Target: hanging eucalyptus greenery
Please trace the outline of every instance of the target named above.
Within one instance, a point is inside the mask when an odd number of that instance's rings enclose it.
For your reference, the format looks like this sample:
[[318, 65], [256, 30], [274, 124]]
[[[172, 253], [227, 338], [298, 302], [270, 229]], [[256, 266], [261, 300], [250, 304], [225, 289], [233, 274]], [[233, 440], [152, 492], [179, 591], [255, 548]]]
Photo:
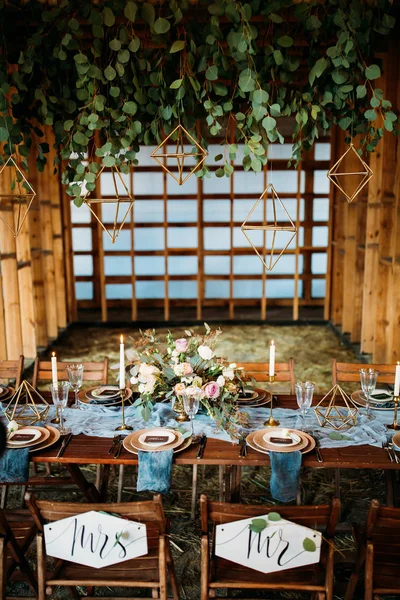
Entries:
[[[221, 152], [215, 159], [220, 165], [215, 172], [218, 177], [231, 175], [239, 143], [243, 145], [243, 167], [259, 172], [265, 164], [268, 144], [284, 141], [280, 130], [285, 119], [292, 117], [293, 146], [292, 157], [296, 163], [319, 135], [336, 123], [351, 135], [361, 134], [361, 142], [367, 151], [372, 151], [385, 131], [393, 131], [397, 120], [390, 103], [375, 84], [381, 73], [374, 51], [381, 36], [387, 35], [394, 26], [389, 0], [250, 0], [246, 3], [233, 0], [218, 0], [213, 3], [201, 0], [137, 1], [116, 0], [94, 4], [89, 0], [62, 1], [56, 7], [31, 1], [26, 4], [0, 2], [2, 43], [0, 58], [0, 142], [4, 142], [4, 157], [13, 153], [16, 147], [23, 158], [36, 151], [38, 169], [43, 168], [48, 145], [40, 142], [43, 124], [53, 128], [57, 145], [66, 164], [63, 175], [69, 194], [81, 204], [82, 184], [89, 191], [94, 190], [96, 174], [103, 164], [107, 167], [117, 165], [124, 172], [137, 163], [138, 145], [159, 143], [180, 121], [204, 147], [215, 138], [222, 139]], [[209, 175], [204, 166], [196, 175]]]

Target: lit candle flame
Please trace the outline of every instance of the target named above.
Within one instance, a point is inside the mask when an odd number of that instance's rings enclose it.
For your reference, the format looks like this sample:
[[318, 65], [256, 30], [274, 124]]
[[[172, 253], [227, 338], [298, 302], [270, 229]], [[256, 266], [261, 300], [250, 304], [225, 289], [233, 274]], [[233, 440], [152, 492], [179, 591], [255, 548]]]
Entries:
[[121, 333], [120, 339], [120, 343], [123, 344], [123, 336]]
[[274, 340], [271, 340], [271, 346], [275, 345], [275, 344]]
[[52, 352], [52, 356], [55, 357], [56, 355], [56, 353], [54, 352]]

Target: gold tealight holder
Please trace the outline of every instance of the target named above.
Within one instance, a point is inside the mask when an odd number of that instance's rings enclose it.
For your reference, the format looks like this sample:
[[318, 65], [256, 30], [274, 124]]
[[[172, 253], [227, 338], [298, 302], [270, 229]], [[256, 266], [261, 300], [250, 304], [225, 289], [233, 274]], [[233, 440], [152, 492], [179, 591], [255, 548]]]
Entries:
[[269, 375], [269, 382], [271, 385], [271, 391], [270, 412], [270, 416], [268, 420], [264, 423], [264, 426], [269, 427], [278, 427], [280, 424], [280, 422], [274, 419], [273, 416], [273, 404], [272, 385], [275, 380], [275, 375]]
[[395, 396], [393, 397], [394, 405], [394, 416], [393, 423], [388, 425], [387, 426], [388, 429], [399, 430], [400, 426], [397, 422], [398, 404], [399, 404], [400, 396]]
[[121, 395], [122, 409], [122, 423], [119, 427], [115, 428], [115, 431], [132, 431], [133, 427], [126, 424], [125, 419], [125, 402], [126, 392], [125, 388], [120, 390]]
[[182, 397], [177, 395], [175, 400], [173, 404], [173, 411], [177, 414], [176, 419], [176, 421], [181, 423], [190, 421], [190, 420], [185, 411]]

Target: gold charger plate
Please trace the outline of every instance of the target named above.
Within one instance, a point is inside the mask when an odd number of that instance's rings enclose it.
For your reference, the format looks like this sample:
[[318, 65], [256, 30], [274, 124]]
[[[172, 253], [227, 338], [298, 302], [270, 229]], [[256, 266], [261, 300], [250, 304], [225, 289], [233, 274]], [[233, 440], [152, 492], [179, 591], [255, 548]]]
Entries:
[[34, 426], [29, 426], [25, 427], [22, 427], [17, 430], [22, 434], [24, 429], [34, 429], [39, 430], [41, 434], [40, 437], [31, 442], [27, 442], [24, 444], [12, 445], [8, 441], [6, 447], [12, 449], [28, 448], [39, 445], [50, 437], [50, 431], [46, 427]]
[[[89, 389], [90, 390], [80, 391], [78, 398], [81, 403], [88, 405], [102, 407], [110, 407], [120, 405], [122, 401], [121, 397], [115, 400], [108, 402], [91, 402], [91, 400], [97, 400], [94, 398], [89, 398], [85, 395], [94, 389], [98, 389], [99, 385], [94, 387]], [[133, 393], [132, 389], [126, 388], [125, 393], [125, 402], [129, 401]]]
[[[366, 406], [366, 400], [364, 394], [361, 389], [351, 394], [351, 398], [355, 404], [365, 408]], [[391, 407], [383, 407], [377, 404], [372, 401], [370, 404], [370, 409], [376, 411], [374, 410], [381, 411], [394, 411], [394, 401]], [[386, 402], [390, 402], [389, 398]]]
[[252, 395], [247, 397], [239, 396], [237, 400], [238, 405], [239, 404], [246, 404], [250, 402], [256, 402], [264, 399], [268, 394], [269, 398], [272, 394], [268, 391], [262, 388], [253, 388], [253, 393]]
[[7, 391], [8, 392], [0, 397], [0, 402], [4, 403], [8, 403], [10, 401], [12, 397], [15, 393], [15, 389], [12, 387], [8, 387]]
[[289, 446], [282, 446], [280, 447], [275, 444], [269, 443], [263, 439], [266, 433], [275, 434], [278, 438], [281, 434], [284, 428], [266, 428], [253, 432], [252, 440], [257, 447], [265, 451], [272, 451], [284, 453], [289, 453], [297, 450], [301, 450], [307, 446], [308, 442], [307, 438], [303, 436], [303, 432], [295, 430], [288, 430], [295, 432], [300, 438], [300, 442], [293, 444]]
[[[174, 449], [173, 450], [173, 454], [178, 453], [186, 449], [191, 445], [192, 441], [192, 437], [190, 437], [185, 439], [184, 440], [182, 444], [182, 445]], [[125, 439], [124, 442], [124, 446], [127, 451], [136, 455], [138, 454], [138, 450], [131, 445], [125, 445]]]
[[[314, 449], [316, 445], [316, 443], [313, 437], [305, 432], [300, 432], [307, 441], [307, 445], [300, 450], [302, 454], [306, 454]], [[269, 454], [270, 450], [264, 450], [257, 446], [253, 440], [254, 434], [257, 432], [252, 432], [247, 436], [246, 441], [249, 447], [250, 447], [258, 452], [265, 454]], [[300, 448], [291, 446], [291, 452]]]
[[[126, 449], [130, 446], [135, 449], [144, 451], [149, 452], [158, 452], [162, 451], [176, 448], [182, 444], [184, 440], [182, 434], [175, 430], [168, 428], [161, 428], [154, 427], [133, 432], [124, 438], [123, 444]], [[161, 433], [166, 430], [175, 434], [175, 440], [169, 443], [158, 446], [151, 446], [142, 444], [139, 440], [139, 436], [140, 437], [147, 432], [153, 431], [159, 431], [161, 435]]]
[[35, 452], [49, 447], [56, 443], [60, 438], [61, 436], [59, 429], [50, 425], [46, 425], [46, 428], [49, 432], [49, 438], [45, 440], [41, 443], [31, 449], [30, 452]]

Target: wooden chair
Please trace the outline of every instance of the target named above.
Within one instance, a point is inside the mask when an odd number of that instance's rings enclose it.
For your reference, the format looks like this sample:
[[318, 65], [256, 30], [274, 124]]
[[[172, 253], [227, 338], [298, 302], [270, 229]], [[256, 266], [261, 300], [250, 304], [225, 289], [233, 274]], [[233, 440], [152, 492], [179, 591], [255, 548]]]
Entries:
[[332, 384], [335, 385], [340, 382], [356, 382], [360, 383], [360, 378], [359, 371], [363, 368], [371, 368], [379, 372], [378, 381], [381, 383], [390, 384], [394, 384], [396, 365], [374, 364], [343, 363], [339, 362], [334, 358], [332, 361]]
[[[156, 495], [149, 501], [126, 503], [94, 504], [61, 503], [38, 500], [28, 492], [25, 499], [37, 527], [38, 600], [46, 600], [46, 592], [52, 596], [51, 588], [58, 586], [67, 586], [73, 598], [80, 598], [75, 586], [103, 587], [151, 588], [153, 598], [167, 600], [167, 572], [168, 572], [174, 600], [179, 600], [179, 594], [170, 547], [166, 520], [163, 509], [161, 495]], [[145, 523], [147, 528], [148, 555], [100, 569], [93, 568], [59, 560], [54, 570], [49, 573], [46, 568], [46, 552], [43, 534], [43, 525], [47, 523], [95, 510], [116, 514], [124, 518]], [[93, 596], [85, 596], [86, 600], [94, 598]]]
[[365, 565], [365, 600], [379, 600], [381, 596], [388, 595], [400, 598], [400, 581], [399, 577], [400, 567], [400, 509], [383, 506], [376, 500], [372, 499], [364, 532], [355, 527], [354, 534], [358, 547], [356, 563], [345, 596], [346, 600], [352, 600], [360, 574]]
[[12, 580], [17, 581], [25, 581], [30, 587], [34, 593], [35, 598], [37, 595], [38, 587], [36, 577], [25, 557], [26, 552], [34, 540], [36, 533], [36, 527], [29, 511], [25, 510], [20, 510], [4, 511], [0, 509], [0, 598], [4, 600], [9, 597], [6, 594], [6, 583]]
[[[105, 358], [103, 362], [82, 362], [84, 368], [83, 381], [95, 381], [104, 384], [108, 384], [108, 377], [109, 359]], [[51, 361], [42, 361], [37, 357], [35, 360], [32, 385], [36, 388], [39, 381], [52, 381], [52, 374]], [[62, 362], [57, 360], [57, 370], [58, 378], [64, 380], [68, 380], [67, 366], [74, 363], [70, 361]]]
[[[269, 369], [269, 363], [255, 362], [244, 362], [242, 363], [237, 363], [237, 367], [243, 367], [247, 378], [249, 379], [253, 379], [257, 382], [263, 383], [269, 381], [269, 377], [268, 373]], [[291, 357], [287, 363], [275, 363], [275, 382], [289, 382], [289, 393], [294, 395], [295, 390], [294, 361]]]
[[[207, 600], [216, 595], [216, 590], [227, 589], [229, 598], [229, 590], [244, 589], [311, 592], [320, 600], [331, 600], [333, 596], [334, 547], [332, 543], [340, 508], [340, 501], [335, 498], [330, 505], [310, 506], [261, 506], [210, 502], [204, 494], [200, 500], [202, 535], [201, 558], [201, 600]], [[321, 558], [318, 564], [305, 566], [269, 574], [262, 573], [219, 557], [215, 556], [215, 540], [212, 540], [212, 545], [210, 550], [209, 528], [211, 524], [215, 532], [215, 526], [247, 518], [260, 516], [272, 511], [277, 512], [284, 518], [299, 524], [316, 529], [324, 530], [324, 538], [321, 553]]]
[[15, 388], [18, 388], [20, 384], [22, 379], [22, 375], [24, 367], [24, 356], [21, 354], [18, 360], [0, 360], [0, 382], [9, 384], [10, 380], [15, 381]]

